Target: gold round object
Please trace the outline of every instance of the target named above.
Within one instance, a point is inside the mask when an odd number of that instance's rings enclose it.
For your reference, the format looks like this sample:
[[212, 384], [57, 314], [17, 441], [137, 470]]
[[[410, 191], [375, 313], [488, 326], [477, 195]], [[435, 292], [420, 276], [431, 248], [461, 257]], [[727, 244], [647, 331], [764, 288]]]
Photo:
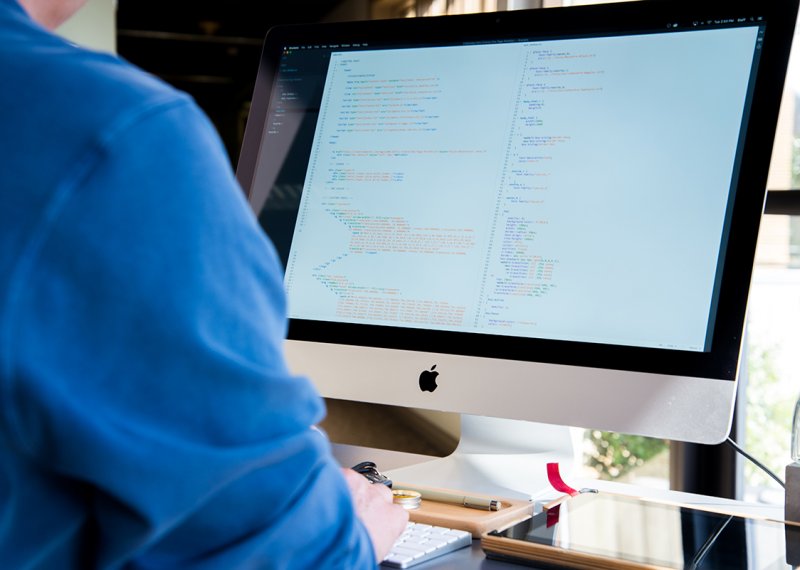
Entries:
[[392, 491], [394, 503], [399, 505], [408, 510], [418, 509], [420, 507], [421, 495], [419, 492], [408, 490], [397, 489]]

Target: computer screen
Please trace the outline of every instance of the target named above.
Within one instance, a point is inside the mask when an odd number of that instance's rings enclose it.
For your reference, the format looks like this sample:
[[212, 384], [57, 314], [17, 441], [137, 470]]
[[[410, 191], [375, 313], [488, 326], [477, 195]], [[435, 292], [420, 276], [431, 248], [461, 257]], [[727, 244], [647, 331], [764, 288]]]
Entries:
[[713, 332], [721, 249], [742, 116], [751, 95], [750, 73], [761, 28], [746, 26], [683, 32], [437, 47], [332, 52], [286, 269], [291, 318], [298, 319], [705, 352]]
[[259, 220], [284, 262], [290, 322], [287, 352], [296, 370], [310, 375], [325, 396], [640, 434], [687, 441], [719, 442], [730, 429], [748, 290], [774, 132], [797, 2], [637, 2], [622, 4], [447, 17], [281, 27], [267, 35], [238, 174]]

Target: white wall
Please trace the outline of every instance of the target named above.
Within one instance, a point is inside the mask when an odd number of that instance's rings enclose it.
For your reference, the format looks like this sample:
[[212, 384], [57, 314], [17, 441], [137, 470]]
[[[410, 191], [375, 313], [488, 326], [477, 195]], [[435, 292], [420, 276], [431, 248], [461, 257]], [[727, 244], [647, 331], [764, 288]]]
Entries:
[[63, 36], [80, 45], [101, 51], [116, 52], [116, 0], [88, 0], [85, 6], [68, 21], [57, 30]]

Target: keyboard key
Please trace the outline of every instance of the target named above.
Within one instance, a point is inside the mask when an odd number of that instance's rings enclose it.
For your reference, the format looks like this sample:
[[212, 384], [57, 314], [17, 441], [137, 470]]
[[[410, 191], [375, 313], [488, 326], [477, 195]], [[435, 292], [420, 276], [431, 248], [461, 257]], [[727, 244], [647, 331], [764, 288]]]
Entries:
[[395, 543], [390, 553], [383, 561], [381, 565], [401, 568], [408, 568], [467, 546], [471, 545], [472, 538], [469, 532], [424, 524], [409, 522], [405, 530]]
[[388, 565], [397, 567], [404, 568], [408, 567], [408, 564], [412, 562], [414, 558], [410, 556], [394, 552], [389, 554], [383, 562], [384, 565]]

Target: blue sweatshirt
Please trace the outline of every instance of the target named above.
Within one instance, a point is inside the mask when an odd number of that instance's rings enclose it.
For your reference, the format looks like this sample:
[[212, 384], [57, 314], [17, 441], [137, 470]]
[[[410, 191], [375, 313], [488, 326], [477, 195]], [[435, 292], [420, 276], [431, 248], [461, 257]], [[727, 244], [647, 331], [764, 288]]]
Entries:
[[48, 33], [33, 22], [15, 0], [0, 0], [0, 397], [0, 568], [373, 568], [374, 554], [366, 531], [355, 516], [346, 485], [324, 439], [308, 427], [322, 419], [323, 404], [308, 380], [290, 375], [281, 353], [286, 324], [281, 265], [242, 197], [215, 131], [190, 98], [114, 57], [82, 50]]

